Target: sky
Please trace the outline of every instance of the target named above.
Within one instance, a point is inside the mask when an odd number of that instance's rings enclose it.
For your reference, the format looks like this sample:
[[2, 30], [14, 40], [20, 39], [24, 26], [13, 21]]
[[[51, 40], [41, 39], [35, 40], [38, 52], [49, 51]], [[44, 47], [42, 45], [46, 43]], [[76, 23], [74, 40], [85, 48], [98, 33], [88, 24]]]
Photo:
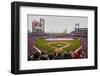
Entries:
[[66, 29], [67, 33], [69, 33], [74, 30], [76, 22], [77, 23], [79, 23], [81, 29], [82, 28], [88, 28], [88, 17], [76, 16], [57, 16], [53, 15], [55, 16], [51, 15], [39, 15], [29, 14], [27, 15], [27, 19], [28, 23], [27, 21], [28, 26], [28, 30], [31, 31], [32, 31], [32, 21], [35, 20], [40, 22], [40, 18], [44, 18], [45, 22], [44, 28], [46, 29], [43, 31], [47, 32], [60, 33], [61, 33], [65, 31]]

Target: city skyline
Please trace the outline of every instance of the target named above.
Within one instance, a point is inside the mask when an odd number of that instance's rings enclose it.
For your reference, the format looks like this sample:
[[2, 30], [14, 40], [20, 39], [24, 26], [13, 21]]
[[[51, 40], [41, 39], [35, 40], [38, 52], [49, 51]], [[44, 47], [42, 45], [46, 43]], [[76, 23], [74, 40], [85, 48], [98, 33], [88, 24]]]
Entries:
[[80, 28], [88, 28], [88, 17], [84, 17], [72, 16], [53, 16], [47, 15], [49, 16], [45, 15], [35, 15], [29, 14], [27, 18], [28, 18], [28, 31], [32, 32], [32, 21], [35, 20], [39, 22], [40, 22], [40, 18], [43, 18], [45, 20], [44, 29], [46, 30], [44, 30], [47, 34], [48, 32], [51, 33], [61, 33], [67, 31], [67, 33], [69, 33], [74, 30], [76, 22], [77, 23], [79, 23]]

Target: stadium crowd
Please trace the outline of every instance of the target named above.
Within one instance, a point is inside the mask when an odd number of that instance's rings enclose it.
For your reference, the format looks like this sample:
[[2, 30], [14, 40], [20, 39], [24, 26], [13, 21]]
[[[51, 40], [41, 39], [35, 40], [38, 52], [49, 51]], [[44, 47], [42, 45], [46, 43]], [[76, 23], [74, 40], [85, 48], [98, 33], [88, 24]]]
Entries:
[[55, 60], [60, 59], [72, 59], [72, 55], [70, 53], [64, 52], [63, 54], [61, 53], [57, 53], [51, 54], [53, 53], [48, 53], [47, 51], [43, 51], [42, 53], [41, 51], [41, 54], [37, 52], [34, 52], [34, 54], [28, 57], [28, 59], [29, 61], [34, 60], [54, 60], [57, 59]]
[[87, 48], [88, 50], [87, 45], [88, 47], [87, 43], [87, 41], [88, 43], [87, 38], [80, 38], [80, 42], [82, 46], [83, 47], [76, 52], [76, 51], [69, 52], [69, 53], [65, 51], [62, 53], [57, 52], [53, 53], [48, 53], [47, 51], [43, 51], [40, 53], [35, 49], [33, 47], [34, 36], [30, 35], [28, 39], [28, 61], [37, 60], [51, 60], [64, 59], [77, 59], [84, 58], [88, 58], [88, 54], [87, 56], [88, 53]]
[[46, 51], [42, 51], [44, 52], [39, 53], [36, 51], [34, 51], [33, 55], [32, 52], [30, 56], [28, 56], [28, 60], [30, 61], [35, 60], [52, 60], [65, 59], [76, 59], [87, 58], [87, 54], [84, 50], [84, 47], [81, 48], [81, 49], [76, 52], [68, 52], [70, 53], [66, 52], [62, 53], [57, 53], [57, 52], [53, 54], [54, 53], [49, 53]]

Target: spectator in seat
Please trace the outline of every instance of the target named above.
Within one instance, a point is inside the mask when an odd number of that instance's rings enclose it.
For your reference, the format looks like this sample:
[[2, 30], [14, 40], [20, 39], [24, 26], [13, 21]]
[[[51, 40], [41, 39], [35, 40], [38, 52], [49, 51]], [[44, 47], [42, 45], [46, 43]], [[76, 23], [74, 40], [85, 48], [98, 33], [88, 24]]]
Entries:
[[33, 58], [33, 56], [28, 56], [28, 61], [31, 61]]
[[49, 53], [48, 56], [49, 60], [53, 60], [54, 59], [54, 55], [51, 53]]
[[65, 59], [72, 59], [72, 57], [70, 53], [66, 52], [64, 52], [63, 57]]
[[61, 53], [56, 53], [55, 59], [63, 59], [63, 55], [62, 57]]
[[76, 54], [75, 52], [73, 58], [78, 59], [80, 58], [80, 54], [76, 52]]
[[43, 51], [40, 56], [40, 60], [48, 60], [48, 55], [46, 51]]
[[39, 58], [40, 54], [37, 52], [35, 52], [34, 55], [33, 60], [39, 60]]

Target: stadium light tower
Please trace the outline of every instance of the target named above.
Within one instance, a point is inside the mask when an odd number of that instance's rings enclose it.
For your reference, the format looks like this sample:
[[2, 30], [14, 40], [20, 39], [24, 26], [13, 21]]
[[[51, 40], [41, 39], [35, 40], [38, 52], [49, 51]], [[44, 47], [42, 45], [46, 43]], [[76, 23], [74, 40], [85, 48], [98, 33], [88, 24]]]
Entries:
[[40, 22], [43, 33], [44, 31], [44, 26], [45, 20], [42, 18], [40, 18]]
[[75, 26], [75, 30], [79, 30], [79, 23], [76, 23]]

